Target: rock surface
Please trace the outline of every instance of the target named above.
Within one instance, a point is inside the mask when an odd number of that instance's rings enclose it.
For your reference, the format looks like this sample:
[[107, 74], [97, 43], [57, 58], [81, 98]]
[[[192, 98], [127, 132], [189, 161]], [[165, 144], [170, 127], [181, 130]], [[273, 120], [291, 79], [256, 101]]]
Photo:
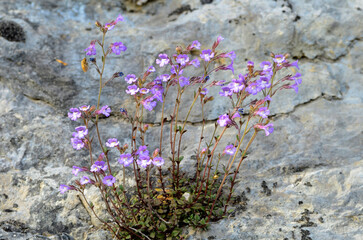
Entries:
[[[244, 72], [247, 60], [258, 62], [265, 60], [271, 53], [288, 52], [295, 59], [299, 60], [303, 81], [298, 96], [292, 91], [286, 91], [274, 101], [272, 109], [275, 132], [267, 138], [262, 134], [258, 135], [242, 167], [235, 193], [240, 197], [230, 218], [213, 224], [208, 232], [196, 232], [192, 229], [185, 230], [190, 239], [363, 239], [363, 129], [363, 41], [363, 13], [361, 0], [343, 1], [334, 0], [316, 1], [278, 0], [249, 1], [209, 0], [170, 0], [139, 1], [139, 6], [127, 1], [62, 1], [48, 0], [38, 1], [8, 0], [0, 2], [0, 228], [0, 239], [107, 239], [108, 233], [98, 228], [94, 219], [84, 208], [76, 193], [60, 195], [58, 189], [60, 183], [69, 183], [76, 178], [71, 173], [72, 166], [87, 164], [87, 154], [73, 151], [68, 140], [76, 124], [65, 117], [69, 108], [87, 103], [96, 104], [98, 87], [97, 73], [92, 69], [88, 75], [81, 72], [80, 63], [84, 56], [84, 50], [92, 39], [100, 37], [93, 25], [95, 20], [111, 20], [121, 13], [127, 19], [111, 32], [109, 42], [122, 41], [129, 49], [119, 57], [113, 56], [106, 70], [109, 78], [116, 71], [139, 74], [152, 64], [159, 53], [171, 53], [176, 45], [186, 45], [197, 39], [207, 49], [220, 34], [225, 38], [220, 48], [236, 52], [235, 75]], [[110, 105], [113, 110], [123, 107], [130, 107], [130, 99], [123, 93], [127, 83], [117, 78], [112, 86], [104, 89], [101, 103]], [[101, 121], [105, 137], [117, 137], [126, 142], [128, 127], [116, 113]], [[227, 109], [225, 100], [219, 99], [207, 108], [207, 120], [214, 120]], [[195, 136], [186, 134], [185, 156], [193, 156]], [[200, 129], [201, 116], [196, 112], [191, 117], [191, 132]], [[160, 122], [160, 116], [149, 113], [146, 120], [152, 123]], [[215, 75], [215, 79], [231, 78], [231, 71]], [[154, 142], [158, 137], [152, 134], [147, 140]], [[66, 62], [67, 66], [60, 64], [56, 59]], [[186, 115], [186, 107], [181, 114]]]

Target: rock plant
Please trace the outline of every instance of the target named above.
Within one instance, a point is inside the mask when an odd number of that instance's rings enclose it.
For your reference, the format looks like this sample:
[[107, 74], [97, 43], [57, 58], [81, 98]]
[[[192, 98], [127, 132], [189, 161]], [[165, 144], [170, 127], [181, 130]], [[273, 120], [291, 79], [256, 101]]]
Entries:
[[[174, 55], [160, 54], [155, 62], [160, 73], [152, 65], [141, 75], [127, 74], [124, 79], [128, 85], [123, 94], [128, 94], [134, 103], [134, 109], [120, 109], [121, 117], [130, 124], [131, 134], [127, 144], [122, 146], [116, 137], [106, 141], [100, 133], [99, 117], [109, 117], [112, 109], [107, 105], [101, 106], [101, 94], [104, 87], [116, 78], [124, 77], [122, 72], [117, 72], [108, 80], [104, 80], [104, 72], [107, 59], [111, 54], [119, 55], [128, 49], [121, 41], [106, 45], [106, 35], [118, 24], [124, 20], [120, 14], [116, 20], [103, 24], [97, 21], [96, 25], [102, 35], [102, 40], [92, 40], [89, 47], [85, 49], [86, 55], [82, 62], [82, 68], [85, 73], [91, 67], [95, 68], [99, 75], [99, 91], [97, 104], [93, 106], [85, 105], [70, 109], [68, 116], [73, 121], [82, 121], [81, 125], [76, 127], [71, 139], [72, 146], [76, 150], [89, 152], [89, 164], [85, 166], [73, 166], [73, 175], [81, 177], [72, 184], [60, 186], [59, 192], [76, 191], [80, 194], [87, 206], [112, 234], [115, 239], [183, 239], [182, 228], [186, 226], [207, 229], [210, 222], [220, 220], [228, 215], [233, 197], [233, 192], [239, 170], [256, 135], [261, 133], [268, 137], [274, 130], [269, 108], [273, 98], [280, 90], [293, 89], [298, 93], [298, 87], [301, 83], [300, 73], [286, 75], [278, 79], [279, 71], [286, 73], [289, 68], [299, 68], [297, 61], [290, 63], [287, 54], [279, 55], [271, 54], [272, 60], [262, 62], [257, 69], [252, 61], [247, 62], [246, 74], [239, 74], [237, 79], [226, 80], [214, 79], [214, 73], [220, 71], [234, 71], [233, 65], [236, 56], [234, 52], [217, 50], [223, 38], [219, 36], [210, 49], [201, 49], [201, 44], [196, 40], [185, 47], [177, 47]], [[182, 147], [183, 135], [187, 132], [189, 115], [193, 111], [199, 111], [203, 121], [200, 132], [193, 132], [197, 141], [195, 148], [196, 159], [187, 159], [196, 167], [186, 173], [181, 167], [181, 162], [185, 161]], [[205, 105], [213, 101], [214, 97], [207, 94], [211, 88], [219, 88], [219, 96], [232, 104], [228, 112], [223, 112], [215, 122], [213, 134], [205, 134]], [[145, 139], [150, 130], [148, 124], [144, 124], [144, 112], [154, 110], [159, 103], [161, 110], [160, 127], [160, 135], [157, 149], [151, 149]], [[98, 189], [108, 215], [107, 219], [101, 217], [95, 212], [92, 200], [87, 198], [84, 190], [93, 186]], [[169, 92], [176, 94], [173, 110], [171, 116], [165, 116], [166, 98]], [[182, 97], [188, 89], [195, 89], [190, 107], [183, 105]], [[126, 171], [129, 167], [136, 186], [128, 186], [126, 182]], [[229, 144], [222, 140], [228, 131], [235, 135], [235, 140]], [[181, 107], [188, 109], [186, 116], [181, 119], [180, 114]], [[188, 77], [188, 68], [192, 68], [199, 73]], [[170, 139], [166, 142], [162, 139], [167, 128]], [[118, 164], [113, 159], [116, 151], [118, 155]], [[97, 143], [101, 152], [95, 152]], [[222, 146], [223, 151], [219, 151], [217, 146]], [[155, 79], [151, 79], [151, 75], [158, 75]], [[115, 177], [122, 175], [121, 180]]]

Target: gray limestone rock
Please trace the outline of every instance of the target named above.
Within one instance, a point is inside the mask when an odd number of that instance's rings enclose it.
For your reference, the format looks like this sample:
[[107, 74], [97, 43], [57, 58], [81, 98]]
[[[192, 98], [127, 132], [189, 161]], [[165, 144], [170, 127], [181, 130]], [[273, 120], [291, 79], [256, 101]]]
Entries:
[[[69, 120], [67, 114], [69, 108], [85, 104], [96, 105], [98, 89], [97, 71], [92, 67], [86, 74], [82, 71], [80, 63], [91, 40], [101, 38], [94, 25], [95, 19], [106, 23], [121, 13], [126, 19], [110, 32], [108, 42], [122, 41], [129, 49], [118, 56], [110, 55], [105, 71], [106, 79], [116, 72], [141, 75], [155, 60], [160, 53], [173, 53], [176, 46], [185, 46], [198, 39], [204, 48], [209, 48], [220, 34], [224, 39], [219, 47], [221, 51], [236, 51], [235, 74], [229, 71], [219, 72], [211, 76], [211, 80], [231, 79], [246, 71], [246, 61], [251, 60], [257, 64], [269, 58], [269, 53], [288, 53], [298, 61], [304, 79], [297, 96], [294, 91], [285, 91], [273, 100], [271, 109], [275, 130], [271, 136], [258, 135], [242, 165], [235, 190], [236, 200], [230, 208], [234, 210], [226, 219], [212, 224], [208, 231], [184, 230], [189, 239], [362, 239], [363, 183], [363, 84], [362, 1], [326, 1], [270, 0], [257, 1], [239, 0], [235, 1], [223, 0], [206, 1], [196, 0], [114, 1], [108, 0], [56, 1], [52, 0], [36, 1], [10, 0], [0, 2], [0, 239], [16, 240], [20, 239], [112, 239], [111, 235], [101, 227], [95, 218], [85, 207], [77, 193], [59, 194], [59, 184], [69, 184], [77, 178], [71, 174], [72, 165], [82, 166], [88, 163], [88, 153], [73, 150], [70, 142], [71, 134], [79, 124]], [[125, 92], [127, 85], [123, 78], [117, 78], [103, 90], [101, 105], [110, 105], [113, 111], [110, 117], [101, 119], [101, 133], [104, 138], [118, 137], [122, 144], [127, 143], [131, 128], [121, 118], [118, 109], [122, 106], [131, 112], [134, 107]], [[195, 152], [199, 138], [194, 135], [201, 130], [201, 117], [197, 107], [190, 117], [182, 148], [186, 156], [181, 168], [187, 171], [195, 165]], [[213, 103], [206, 106], [207, 134], [213, 131], [213, 122], [231, 106], [224, 98], [217, 98]], [[150, 149], [158, 148], [160, 113], [150, 112], [145, 115], [151, 126], [147, 138]], [[102, 202], [97, 200], [97, 192], [90, 188], [86, 192], [93, 200], [98, 211], [102, 213]], [[184, 97], [186, 104], [181, 109], [181, 116], [185, 116], [194, 91], [188, 91]], [[228, 130], [222, 148], [234, 139], [233, 129]], [[171, 113], [173, 97], [166, 104], [166, 112]], [[166, 124], [164, 138], [165, 148], [167, 152], [168, 133]], [[127, 172], [127, 181], [132, 186], [131, 172]], [[210, 94], [219, 95], [216, 87]], [[201, 75], [196, 69], [192, 74]], [[63, 66], [57, 59], [68, 64]], [[164, 73], [157, 67], [158, 74]], [[117, 160], [113, 164], [117, 168]]]

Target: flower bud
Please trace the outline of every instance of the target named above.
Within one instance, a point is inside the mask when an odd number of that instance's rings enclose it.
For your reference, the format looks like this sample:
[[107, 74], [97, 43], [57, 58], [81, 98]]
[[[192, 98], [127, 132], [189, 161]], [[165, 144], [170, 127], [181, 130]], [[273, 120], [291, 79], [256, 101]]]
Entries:
[[201, 151], [201, 155], [205, 154], [207, 150], [207, 148], [203, 148]]
[[153, 158], [155, 158], [159, 153], [159, 149], [158, 148], [154, 150], [153, 154]]
[[150, 125], [146, 124], [144, 126], [144, 131], [148, 130], [149, 126]]
[[123, 146], [123, 149], [124, 151], [128, 149], [128, 144], [126, 142]]
[[97, 27], [102, 27], [102, 24], [98, 21], [96, 21], [95, 24]]
[[176, 52], [179, 54], [181, 54], [182, 50], [183, 49], [179, 46], [176, 47]]

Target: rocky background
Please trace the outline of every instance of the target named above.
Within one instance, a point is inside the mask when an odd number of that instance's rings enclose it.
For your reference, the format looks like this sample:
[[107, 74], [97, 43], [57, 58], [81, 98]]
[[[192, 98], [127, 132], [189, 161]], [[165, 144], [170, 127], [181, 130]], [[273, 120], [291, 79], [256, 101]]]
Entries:
[[[69, 184], [75, 178], [71, 173], [72, 166], [86, 164], [87, 156], [72, 149], [70, 142], [71, 132], [78, 125], [67, 118], [68, 108], [96, 102], [98, 83], [94, 69], [84, 75], [79, 64], [90, 41], [100, 36], [94, 25], [95, 19], [105, 22], [116, 18], [120, 13], [127, 19], [110, 32], [108, 42], [122, 41], [129, 49], [120, 56], [113, 56], [106, 70], [109, 76], [115, 72], [140, 73], [153, 63], [160, 52], [172, 53], [176, 45], [186, 45], [197, 39], [208, 49], [219, 34], [225, 38], [219, 49], [232, 50], [238, 55], [235, 63], [236, 75], [245, 71], [247, 60], [259, 62], [268, 58], [270, 52], [291, 54], [293, 58], [299, 60], [303, 81], [298, 96], [292, 91], [286, 91], [273, 101], [273, 117], [275, 132], [269, 137], [260, 134], [254, 143], [240, 173], [236, 193], [239, 197], [234, 212], [228, 219], [212, 224], [210, 231], [202, 232], [186, 229], [189, 239], [315, 239], [363, 239], [363, 44], [363, 1], [317, 0], [306, 1], [294, 0], [156, 0], [152, 1], [42, 0], [8, 0], [0, 2], [0, 219], [0, 239], [110, 239], [105, 231], [99, 229], [93, 217], [88, 214], [76, 193], [60, 194], [58, 188], [61, 183]], [[124, 93], [126, 82], [117, 78], [112, 87], [105, 87], [101, 102], [110, 105], [115, 112], [122, 106], [127, 107], [131, 103]], [[104, 137], [118, 137], [122, 143], [127, 141], [128, 128], [116, 113], [101, 121]], [[207, 111], [207, 118], [214, 121], [226, 108], [226, 102], [219, 98]], [[185, 151], [190, 158], [193, 154], [195, 138], [188, 134]], [[197, 112], [190, 118], [197, 131], [201, 119]], [[231, 72], [226, 72], [214, 78], [232, 78]], [[147, 116], [149, 122], [158, 121], [158, 117], [151, 113]], [[54, 59], [60, 59], [69, 64], [65, 67]]]

